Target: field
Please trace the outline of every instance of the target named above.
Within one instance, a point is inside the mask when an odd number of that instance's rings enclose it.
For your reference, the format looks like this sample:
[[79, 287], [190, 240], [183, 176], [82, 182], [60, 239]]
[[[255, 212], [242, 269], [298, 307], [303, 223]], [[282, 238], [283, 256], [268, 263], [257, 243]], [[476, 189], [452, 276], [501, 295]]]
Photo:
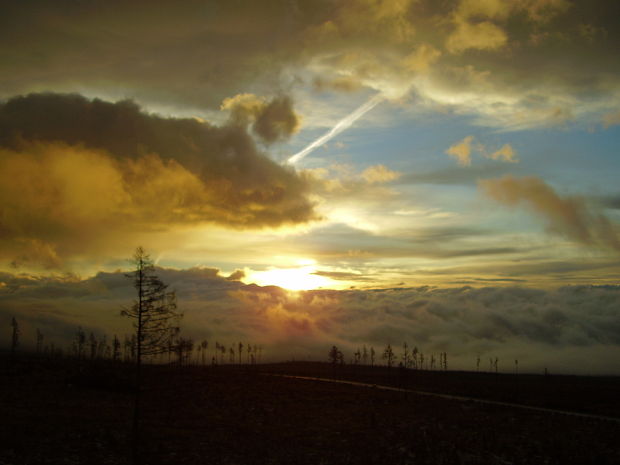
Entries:
[[[454, 394], [619, 417], [620, 378], [482, 374], [451, 372], [415, 372], [375, 367], [335, 367], [321, 363], [292, 363], [272, 365], [236, 367], [146, 367], [140, 454], [142, 464], [564, 464], [620, 464], [620, 422], [447, 399], [381, 389], [273, 376], [274, 373], [356, 380], [411, 389]], [[32, 358], [11, 363], [3, 359], [0, 393], [0, 464], [131, 464], [131, 425], [133, 398], [131, 366], [106, 363], [79, 363], [64, 360], [48, 361]]]

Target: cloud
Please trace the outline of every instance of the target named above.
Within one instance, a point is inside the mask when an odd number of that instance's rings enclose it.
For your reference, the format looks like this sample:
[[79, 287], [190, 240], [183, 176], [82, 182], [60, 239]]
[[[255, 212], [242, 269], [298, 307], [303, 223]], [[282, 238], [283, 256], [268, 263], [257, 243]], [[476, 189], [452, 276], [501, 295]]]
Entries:
[[601, 213], [588, 206], [584, 199], [576, 196], [562, 197], [551, 187], [538, 177], [529, 177], [515, 178], [510, 175], [497, 179], [480, 180], [478, 184], [480, 188], [486, 195], [500, 203], [512, 207], [522, 204], [532, 210], [538, 215], [545, 219], [551, 232], [562, 235], [572, 240], [583, 244], [600, 246], [620, 251], [620, 241], [618, 237], [617, 226]]
[[419, 73], [427, 72], [433, 64], [440, 58], [442, 52], [430, 45], [426, 44], [422, 44], [412, 52], [403, 58], [402, 63], [407, 70]]
[[452, 53], [459, 53], [469, 49], [486, 50], [495, 50], [503, 47], [507, 42], [507, 35], [503, 30], [494, 24], [488, 21], [484, 21], [476, 24], [472, 24], [467, 22], [458, 22], [455, 32], [450, 35], [447, 40], [446, 45], [447, 50]]
[[600, 197], [595, 198], [596, 201], [600, 203], [603, 207], [615, 210], [620, 210], [620, 194], [613, 195]]
[[318, 76], [313, 79], [313, 85], [315, 89], [320, 92], [326, 91], [328, 90], [342, 92], [356, 92], [362, 88], [362, 84], [357, 78], [350, 76], [340, 76], [330, 79]]
[[472, 152], [477, 152], [483, 156], [490, 159], [503, 161], [511, 163], [517, 163], [518, 161], [517, 154], [510, 144], [505, 144], [499, 149], [494, 152], [489, 153], [486, 146], [480, 143], [474, 143], [474, 136], [467, 136], [461, 141], [453, 145], [445, 151], [445, 153], [457, 159], [460, 166], [470, 166]]
[[566, 11], [570, 5], [566, 0], [528, 0], [512, 2], [506, 2], [499, 0], [487, 0], [483, 1], [471, 0], [461, 0], [453, 13], [453, 22], [456, 28], [448, 37], [446, 43], [447, 50], [452, 53], [460, 53], [470, 49], [481, 50], [496, 50], [505, 47], [508, 43], [508, 36], [505, 30], [498, 26], [497, 22], [505, 22], [510, 16], [525, 13], [529, 21], [538, 25], [546, 23], [555, 16]]
[[383, 183], [395, 180], [396, 179], [401, 176], [401, 173], [391, 170], [387, 168], [383, 165], [375, 165], [367, 168], [361, 173], [361, 177], [369, 183], [371, 184], [378, 183]]
[[[0, 201], [2, 215], [1, 254], [18, 263], [33, 260], [38, 254], [47, 266], [58, 264], [66, 254], [80, 253], [96, 242], [124, 234], [136, 241], [142, 232], [176, 227], [185, 224], [208, 223], [243, 229], [269, 227], [307, 222], [319, 218], [307, 196], [310, 188], [307, 180], [292, 169], [280, 166], [258, 151], [245, 129], [233, 125], [219, 127], [189, 119], [166, 118], [142, 112], [135, 103], [127, 101], [114, 103], [86, 99], [78, 95], [33, 94], [12, 99], [0, 105], [0, 147]], [[267, 104], [259, 131], [270, 137], [280, 134], [272, 123], [278, 119], [269, 113], [272, 102]], [[14, 250], [16, 257], [8, 257]]]
[[467, 166], [471, 165], [471, 156], [473, 136], [467, 136], [461, 141], [449, 147], [445, 152], [447, 154], [457, 159], [458, 163], [462, 166]]
[[[616, 286], [574, 286], [548, 290], [517, 287], [473, 287], [439, 288], [429, 287], [335, 291], [321, 290], [290, 293], [274, 286], [262, 287], [228, 280], [211, 267], [177, 270], [157, 268], [158, 276], [177, 291], [179, 309], [183, 311], [182, 332], [186, 337], [229, 345], [241, 341], [264, 346], [264, 360], [284, 360], [297, 357], [325, 360], [328, 348], [335, 343], [348, 356], [363, 345], [380, 350], [388, 343], [399, 348], [404, 341], [428, 355], [446, 351], [453, 369], [475, 369], [475, 357], [499, 357], [501, 371], [517, 357], [524, 371], [542, 372], [545, 366], [553, 372], [582, 373], [620, 373], [620, 367], [616, 362], [620, 347], [618, 309], [620, 305], [620, 289]], [[36, 327], [44, 333], [46, 342], [54, 342], [59, 347], [67, 347], [78, 325], [96, 333], [122, 336], [131, 332], [131, 323], [120, 315], [120, 308], [132, 301], [135, 292], [130, 281], [120, 272], [100, 273], [88, 279], [64, 278], [40, 278], [4, 273], [0, 275], [0, 320], [8, 322], [14, 315], [22, 328], [22, 348], [33, 347]], [[7, 344], [8, 333], [0, 335]]]
[[231, 114], [231, 120], [236, 124], [245, 126], [251, 123], [253, 132], [260, 137], [263, 142], [270, 143], [285, 140], [298, 131], [301, 124], [301, 117], [294, 112], [291, 97], [277, 97], [269, 101], [248, 93], [225, 99], [221, 106], [221, 110], [229, 110]]
[[501, 148], [494, 152], [489, 154], [488, 155], [485, 151], [484, 155], [488, 158], [496, 160], [500, 160], [512, 163], [518, 162], [516, 151], [512, 147], [510, 144], [504, 144]]
[[[415, 93], [421, 112], [449, 106], [453, 112], [475, 115], [479, 124], [511, 129], [561, 123], [553, 111], [598, 122], [603, 114], [618, 110], [619, 65], [614, 58], [620, 36], [614, 22], [615, 4], [609, 0], [597, 2], [597, 7], [565, 0], [459, 1], [410, 0], [338, 2], [295, 2], [268, 0], [267, 6], [247, 0], [232, 3], [189, 1], [173, 3], [153, 0], [149, 13], [134, 4], [116, 5], [113, 12], [103, 0], [95, 0], [79, 7], [42, 2], [3, 2], [7, 26], [0, 31], [0, 87], [3, 97], [44, 90], [82, 93], [120, 98], [127, 95], [151, 109], [165, 108], [171, 112], [203, 116], [218, 107], [224, 98], [243, 93], [270, 95], [292, 94], [308, 84], [349, 91], [358, 85], [374, 89], [395, 100]], [[469, 68], [488, 76], [486, 85], [452, 77], [452, 70]]]
[[613, 112], [607, 113], [602, 116], [602, 123], [604, 127], [606, 129], [612, 126], [619, 125], [620, 125], [620, 111], [616, 111], [618, 112]]

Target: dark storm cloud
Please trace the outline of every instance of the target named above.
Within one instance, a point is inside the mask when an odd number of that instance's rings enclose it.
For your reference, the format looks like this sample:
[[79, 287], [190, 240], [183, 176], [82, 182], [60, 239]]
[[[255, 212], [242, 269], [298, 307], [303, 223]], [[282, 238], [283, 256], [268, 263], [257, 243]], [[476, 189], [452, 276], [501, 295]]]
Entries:
[[267, 101], [252, 94], [241, 94], [225, 99], [221, 108], [230, 111], [231, 121], [244, 127], [251, 123], [252, 131], [264, 142], [269, 144], [286, 139], [299, 130], [300, 124], [300, 117], [294, 112], [292, 99], [286, 96], [280, 97]]
[[184, 224], [212, 223], [238, 228], [272, 227], [307, 222], [317, 217], [308, 198], [309, 184], [291, 168], [280, 166], [258, 151], [252, 139], [243, 128], [236, 126], [216, 126], [191, 119], [165, 118], [143, 112], [135, 103], [128, 101], [112, 103], [71, 94], [34, 94], [14, 98], [0, 105], [1, 224], [0, 239], [5, 257], [8, 249], [16, 266], [30, 262], [39, 262], [50, 268], [59, 266], [67, 253], [92, 244], [94, 238], [101, 241], [114, 234], [127, 234]]

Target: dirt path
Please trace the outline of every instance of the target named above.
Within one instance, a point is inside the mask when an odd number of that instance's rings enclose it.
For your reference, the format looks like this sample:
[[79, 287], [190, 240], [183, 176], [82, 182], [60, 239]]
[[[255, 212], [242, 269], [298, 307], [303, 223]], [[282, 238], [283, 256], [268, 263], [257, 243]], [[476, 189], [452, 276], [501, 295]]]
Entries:
[[371, 388], [390, 391], [414, 393], [415, 394], [467, 402], [475, 402], [488, 405], [492, 405], [536, 411], [552, 414], [566, 415], [571, 416], [620, 423], [620, 418], [600, 415], [577, 412], [533, 406], [528, 405], [462, 396], [415, 390], [399, 388], [390, 386], [336, 379], [315, 377], [290, 375], [278, 374], [264, 373], [265, 375], [304, 380], [344, 384], [348, 385]]

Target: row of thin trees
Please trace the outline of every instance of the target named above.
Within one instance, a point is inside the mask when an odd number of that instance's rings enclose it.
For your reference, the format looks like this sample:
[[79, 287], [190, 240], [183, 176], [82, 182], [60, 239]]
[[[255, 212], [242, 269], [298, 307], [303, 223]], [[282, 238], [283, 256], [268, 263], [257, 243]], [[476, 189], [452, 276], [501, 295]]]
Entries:
[[[208, 340], [195, 341], [191, 338], [181, 337], [179, 333], [174, 339], [168, 339], [166, 350], [162, 350], [157, 354], [145, 355], [144, 359], [152, 363], [174, 363], [182, 365], [253, 364], [260, 363], [262, 359], [263, 347], [256, 344], [244, 343], [225, 344], [218, 341], [210, 345]], [[51, 341], [47, 343], [44, 333], [39, 329], [35, 328], [35, 351], [36, 355], [48, 358], [58, 358], [69, 357], [82, 361], [109, 360], [117, 362], [136, 363], [137, 351], [137, 334], [125, 335], [122, 339], [115, 335], [110, 338], [106, 335], [98, 335], [93, 332], [87, 333], [82, 327], [78, 327], [70, 343], [64, 348]], [[18, 321], [14, 316], [11, 320], [11, 353], [14, 358], [22, 343], [22, 332]]]
[[[354, 365], [361, 365], [359, 364], [374, 366], [377, 362], [378, 357], [385, 361], [385, 365], [389, 368], [398, 365], [399, 367], [423, 370], [442, 370], [446, 371], [448, 368], [448, 358], [446, 352], [440, 352], [438, 357], [434, 354], [425, 354], [415, 346], [411, 349], [405, 341], [402, 346], [402, 350], [398, 355], [390, 343], [379, 353], [376, 352], [373, 346], [368, 347], [364, 345], [353, 353], [353, 357], [349, 362]], [[333, 364], [345, 364], [343, 352], [333, 345], [328, 354], [328, 360]]]
[[[398, 354], [390, 343], [379, 353], [376, 352], [373, 346], [368, 347], [364, 345], [353, 353], [353, 357], [349, 363], [353, 365], [366, 365], [373, 366], [378, 364], [378, 358], [384, 361], [385, 365], [389, 368], [398, 365], [399, 367], [417, 370], [435, 370], [448, 371], [448, 357], [446, 352], [440, 352], [438, 356], [433, 353], [426, 355], [415, 346], [412, 349], [405, 341], [402, 346], [402, 350]], [[342, 351], [335, 345], [328, 351], [328, 360], [334, 365], [341, 365], [345, 363], [345, 357]], [[499, 357], [489, 357], [489, 372], [498, 373]], [[479, 372], [481, 367], [481, 357], [477, 355], [476, 362], [476, 371]], [[514, 363], [515, 374], [519, 372], [519, 361], [515, 358]]]

